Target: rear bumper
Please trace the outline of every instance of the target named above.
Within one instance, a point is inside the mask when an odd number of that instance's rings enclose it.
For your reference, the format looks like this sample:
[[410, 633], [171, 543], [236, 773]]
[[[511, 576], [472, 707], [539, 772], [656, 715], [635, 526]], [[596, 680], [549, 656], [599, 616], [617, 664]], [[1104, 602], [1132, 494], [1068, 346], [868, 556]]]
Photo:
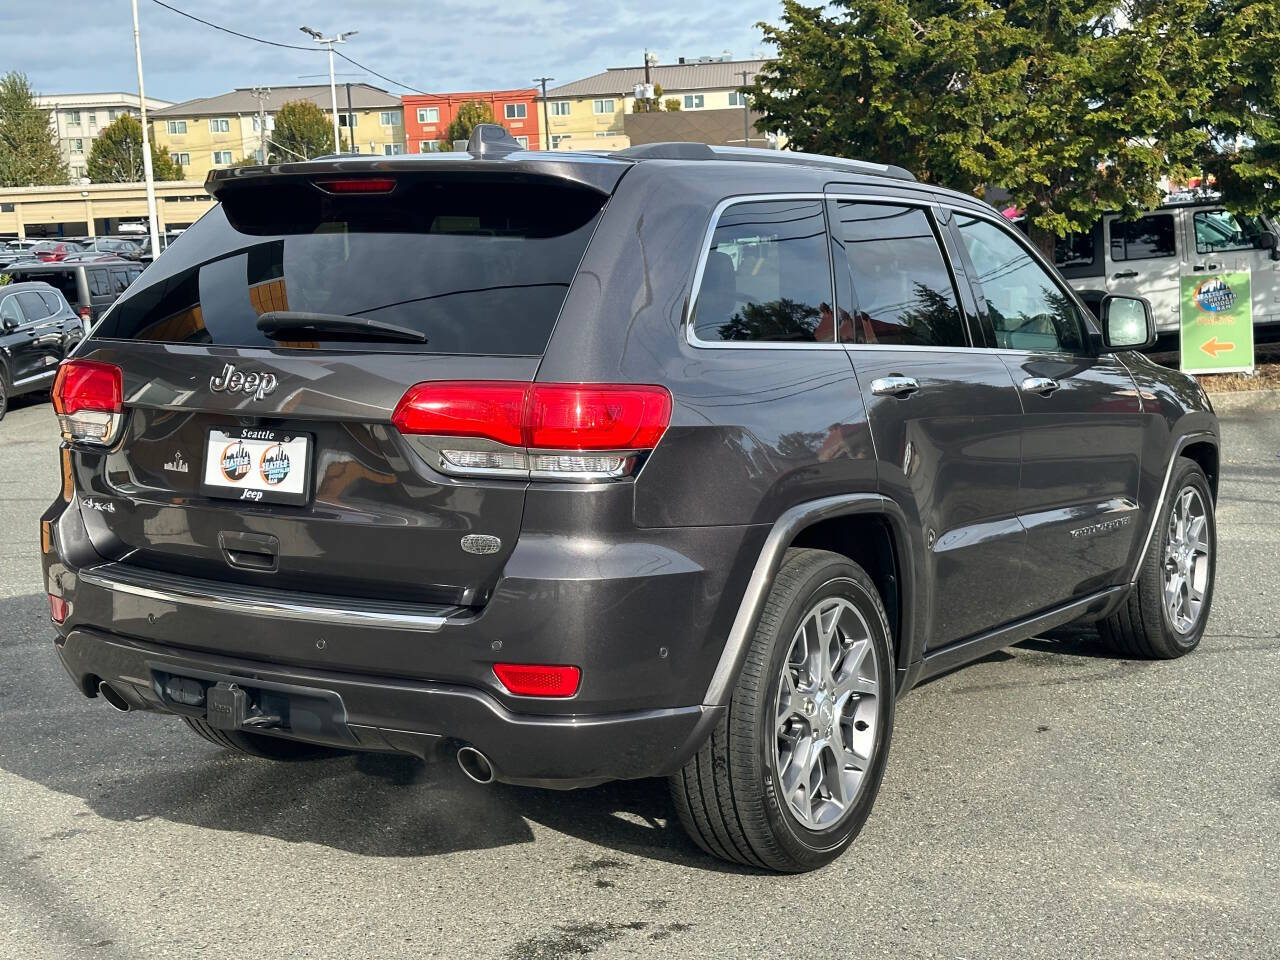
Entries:
[[100, 680], [110, 683], [135, 709], [160, 711], [177, 715], [204, 716], [204, 709], [175, 702], [164, 685], [167, 677], [178, 677], [206, 684], [234, 682], [255, 698], [263, 693], [323, 707], [303, 710], [284, 729], [256, 731], [353, 749], [398, 752], [424, 756], [441, 746], [471, 745], [489, 757], [499, 781], [560, 789], [588, 786], [609, 780], [664, 775], [678, 770], [696, 750], [718, 718], [721, 708], [690, 707], [636, 711], [603, 715], [543, 716], [512, 713], [483, 691], [444, 683], [390, 679], [263, 664], [167, 647], [87, 629], [75, 629], [54, 642], [64, 667], [81, 690], [91, 696]]

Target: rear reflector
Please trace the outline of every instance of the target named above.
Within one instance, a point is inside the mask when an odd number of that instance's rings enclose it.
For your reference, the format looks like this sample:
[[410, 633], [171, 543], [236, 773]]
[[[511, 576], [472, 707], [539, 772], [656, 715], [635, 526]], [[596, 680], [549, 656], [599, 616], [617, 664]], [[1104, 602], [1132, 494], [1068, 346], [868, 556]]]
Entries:
[[440, 444], [441, 467], [452, 473], [531, 475], [540, 478], [594, 479], [620, 477], [637, 455], [654, 449], [669, 424], [672, 410], [671, 394], [661, 386], [637, 385], [527, 383], [504, 381], [443, 381], [419, 383], [408, 390], [397, 406], [392, 420], [401, 434], [466, 439], [468, 444]]
[[52, 594], [48, 594], [48, 599], [50, 610], [50, 614], [52, 621], [58, 624], [62, 624], [66, 619], [69, 612], [69, 603], [63, 598]]
[[396, 186], [396, 180], [392, 178], [381, 178], [363, 177], [361, 178], [322, 179], [313, 182], [321, 189], [334, 194], [384, 194], [392, 192]]
[[500, 664], [494, 664], [494, 673], [505, 688], [513, 695], [537, 697], [570, 697], [576, 694], [580, 683], [581, 671], [577, 666]]
[[91, 307], [86, 305], [79, 307], [78, 314], [82, 319], [89, 320], [91, 317]]
[[107, 444], [113, 442], [120, 423], [123, 406], [122, 373], [120, 368], [112, 364], [83, 360], [67, 360], [59, 367], [52, 391], [53, 407], [59, 419], [63, 438], [68, 441]]

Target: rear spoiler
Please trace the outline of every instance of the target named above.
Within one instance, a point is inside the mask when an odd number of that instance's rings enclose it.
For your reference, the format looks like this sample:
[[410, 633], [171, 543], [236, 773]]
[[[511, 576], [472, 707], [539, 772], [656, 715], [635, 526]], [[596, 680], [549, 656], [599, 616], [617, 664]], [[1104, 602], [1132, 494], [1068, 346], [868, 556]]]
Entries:
[[634, 162], [623, 158], [578, 153], [524, 150], [506, 131], [499, 127], [500, 135], [493, 133], [493, 125], [477, 125], [466, 151], [390, 156], [360, 155], [335, 155], [304, 161], [211, 170], [206, 178], [205, 189], [218, 201], [242, 187], [262, 187], [281, 180], [309, 180], [320, 176], [360, 177], [384, 177], [397, 174], [489, 177], [581, 187], [606, 196], [612, 193], [618, 182]]

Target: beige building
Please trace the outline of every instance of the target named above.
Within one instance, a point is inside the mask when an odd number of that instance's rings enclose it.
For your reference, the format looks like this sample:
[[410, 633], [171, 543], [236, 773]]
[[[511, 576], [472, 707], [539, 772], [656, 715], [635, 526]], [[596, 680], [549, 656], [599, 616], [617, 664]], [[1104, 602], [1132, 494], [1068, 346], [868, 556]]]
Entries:
[[[547, 91], [547, 132], [550, 149], [607, 150], [626, 148], [631, 143], [625, 131], [624, 117], [633, 112], [637, 85], [645, 84], [645, 67], [617, 67]], [[678, 99], [681, 111], [722, 110], [744, 106], [739, 88], [751, 84], [766, 61], [702, 58], [670, 64], [650, 66], [649, 82], [662, 88], [661, 100]]]
[[[35, 98], [36, 105], [48, 111], [50, 124], [56, 135], [72, 181], [86, 177], [87, 160], [92, 144], [102, 129], [123, 114], [140, 115], [138, 94], [122, 92], [78, 93], [43, 95]], [[147, 98], [148, 113], [171, 105], [169, 101]]]
[[[259, 122], [260, 101], [267, 118], [265, 136], [270, 139], [275, 114], [286, 101], [310, 100], [330, 116], [332, 108], [330, 87], [326, 84], [264, 88], [262, 102], [255, 94], [255, 88], [239, 88], [226, 94], [179, 103], [149, 115], [157, 148], [171, 156], [182, 168], [185, 180], [203, 180], [210, 169], [225, 167], [250, 157], [259, 158], [263, 135]], [[356, 153], [403, 154], [405, 141], [401, 99], [381, 89], [364, 83], [338, 85], [339, 124], [344, 138], [349, 138]]]
[[[148, 216], [145, 185], [141, 183], [104, 183], [14, 188], [0, 188], [0, 237], [29, 238], [67, 236], [94, 236], [120, 233], [120, 223], [143, 224]], [[156, 183], [158, 227], [160, 232], [189, 226], [212, 206], [212, 198], [206, 191], [202, 182], [169, 181]]]

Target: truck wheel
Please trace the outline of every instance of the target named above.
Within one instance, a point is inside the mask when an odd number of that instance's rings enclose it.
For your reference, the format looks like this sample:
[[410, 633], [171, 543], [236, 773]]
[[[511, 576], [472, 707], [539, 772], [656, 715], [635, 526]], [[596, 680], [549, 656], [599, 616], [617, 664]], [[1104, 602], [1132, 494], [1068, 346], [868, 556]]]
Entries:
[[205, 720], [182, 717], [183, 722], [196, 734], [212, 744], [252, 757], [282, 761], [322, 759], [339, 755], [344, 752], [334, 748], [243, 731], [227, 731], [211, 726]]
[[729, 861], [784, 872], [809, 871], [833, 861], [852, 841], [870, 814], [885, 767], [894, 715], [893, 652], [886, 613], [873, 582], [860, 567], [839, 554], [813, 549], [789, 549], [774, 583], [727, 710], [705, 745], [669, 782], [676, 810], [684, 828], [704, 851]]
[[1116, 652], [1126, 656], [1155, 659], [1173, 659], [1191, 652], [1199, 644], [1211, 608], [1216, 560], [1216, 528], [1214, 504], [1206, 476], [1200, 466], [1189, 458], [1178, 458], [1169, 485], [1170, 494], [1158, 518], [1154, 534], [1139, 571], [1138, 581], [1118, 611], [1099, 623], [1100, 634]]

